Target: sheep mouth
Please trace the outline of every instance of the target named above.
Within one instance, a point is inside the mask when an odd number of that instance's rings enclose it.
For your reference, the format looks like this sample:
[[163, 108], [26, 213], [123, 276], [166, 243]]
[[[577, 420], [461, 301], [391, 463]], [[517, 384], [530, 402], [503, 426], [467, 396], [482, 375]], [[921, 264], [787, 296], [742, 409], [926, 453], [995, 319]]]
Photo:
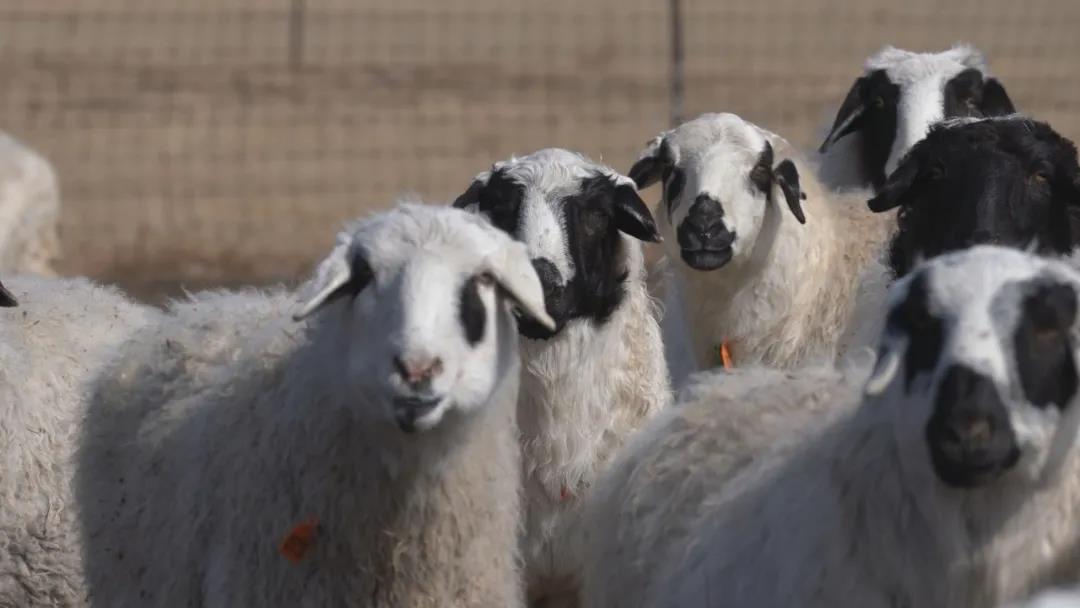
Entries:
[[701, 271], [707, 271], [716, 270], [727, 264], [733, 258], [733, 251], [730, 246], [719, 249], [681, 249], [681, 256], [684, 262], [693, 269]]
[[1005, 454], [998, 457], [989, 455], [961, 457], [947, 457], [939, 453], [932, 453], [933, 464], [938, 477], [947, 485], [955, 488], [966, 489], [976, 488], [987, 485], [999, 479], [1015, 465], [1019, 459], [1019, 449], [1014, 447]]
[[441, 411], [440, 407], [446, 399], [442, 398], [429, 398], [409, 397], [393, 399], [393, 407], [395, 420], [400, 430], [409, 434], [427, 430], [435, 426], [441, 418], [441, 414], [435, 415]]

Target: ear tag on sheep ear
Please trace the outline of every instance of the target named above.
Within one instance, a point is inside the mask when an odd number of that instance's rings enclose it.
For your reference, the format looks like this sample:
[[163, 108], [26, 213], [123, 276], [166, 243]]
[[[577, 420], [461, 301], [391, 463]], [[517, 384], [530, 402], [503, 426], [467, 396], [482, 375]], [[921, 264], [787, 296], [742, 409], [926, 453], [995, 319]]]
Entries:
[[318, 522], [316, 518], [311, 518], [292, 528], [279, 545], [279, 551], [286, 559], [295, 564], [301, 562], [306, 555], [314, 541], [314, 537], [318, 527]]
[[716, 348], [716, 363], [725, 369], [729, 371], [734, 368], [733, 358], [731, 352], [730, 342], [725, 340], [720, 343]]

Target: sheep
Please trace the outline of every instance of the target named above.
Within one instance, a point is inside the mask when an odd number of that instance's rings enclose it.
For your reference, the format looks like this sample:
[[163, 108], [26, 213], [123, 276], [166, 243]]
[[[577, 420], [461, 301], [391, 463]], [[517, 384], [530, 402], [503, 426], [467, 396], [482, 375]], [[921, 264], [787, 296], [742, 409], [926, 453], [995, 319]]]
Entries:
[[797, 376], [789, 371], [751, 367], [697, 374], [681, 392], [675, 406], [656, 418], [627, 444], [594, 487], [585, 509], [585, 551], [582, 595], [585, 607], [649, 608], [648, 598], [660, 566], [670, 559], [676, 559], [694, 540], [692, 534], [701, 520], [710, 516], [714, 503], [707, 499], [735, 474], [753, 462], [750, 456], [783, 439], [793, 439], [833, 418], [842, 404], [855, 400], [866, 374], [856, 366], [841, 370], [833, 366], [816, 366], [800, 369]]
[[[709, 488], [685, 536], [694, 539], [682, 552], [647, 556], [658, 568], [645, 606], [918, 606], [980, 607], [1018, 600], [1045, 586], [1078, 582], [1080, 534], [1080, 452], [1075, 446], [1080, 420], [1078, 368], [1080, 274], [1060, 260], [1041, 258], [1016, 250], [985, 245], [937, 257], [895, 283], [889, 297], [889, 321], [880, 341], [879, 355], [860, 398], [837, 402], [821, 424], [795, 429], [793, 435], [754, 441], [765, 448], [740, 454], [747, 462], [721, 485]], [[716, 442], [708, 432], [675, 443], [659, 437], [652, 444], [673, 452], [662, 457], [669, 462]], [[778, 415], [798, 414], [803, 383], [796, 377], [787, 388], [797, 394]]]
[[916, 53], [887, 46], [867, 59], [863, 76], [856, 79], [841, 105], [816, 157], [820, 179], [831, 188], [866, 187], [880, 188], [909, 149], [925, 136], [930, 126], [943, 119], [954, 117], [1008, 115], [1016, 111], [1001, 81], [990, 76], [985, 57], [979, 50], [967, 45], [956, 45], [948, 50], [936, 53]]
[[1080, 241], [1080, 169], [1074, 144], [1054, 131], [1048, 124], [1017, 116], [980, 119], [956, 119], [933, 126], [926, 138], [914, 146], [869, 205], [874, 212], [890, 212], [898, 207], [897, 230], [889, 247], [888, 264], [894, 276], [903, 276], [920, 260], [982, 242], [1024, 248], [1046, 255], [1062, 255], [1071, 252]]
[[128, 337], [100, 373], [87, 395], [73, 480], [86, 598], [100, 606], [321, 606], [359, 603], [376, 606], [521, 606], [523, 601], [517, 551], [520, 476], [513, 416], [520, 362], [510, 306], [541, 325], [554, 325], [543, 309], [542, 290], [523, 246], [474, 216], [452, 209], [408, 204], [354, 224], [304, 287], [302, 307], [285, 291], [202, 294], [172, 305], [162, 318]]
[[732, 114], [705, 114], [653, 139], [629, 173], [640, 189], [662, 180], [663, 192], [657, 216], [671, 270], [670, 283], [665, 292], [664, 338], [674, 345], [685, 335], [694, 348], [688, 356], [668, 351], [675, 386], [681, 386], [691, 371], [710, 367], [722, 362], [718, 352], [734, 366], [762, 365], [787, 369], [834, 357], [853, 302], [853, 294], [860, 272], [877, 256], [891, 229], [891, 218], [866, 211], [864, 192], [833, 193], [824, 189], [787, 141]]
[[527, 516], [523, 551], [531, 603], [574, 605], [577, 591], [580, 505], [597, 475], [624, 440], [672, 401], [656, 308], [647, 291], [645, 267], [641, 243], [660, 240], [654, 221], [630, 179], [577, 153], [559, 149], [544, 149], [529, 155], [496, 163], [490, 171], [479, 174], [454, 204], [486, 216], [496, 226], [525, 243], [543, 284], [547, 310], [557, 323], [555, 332], [521, 321], [523, 375], [517, 415], [520, 428]]
[[58, 230], [60, 211], [60, 197], [56, 174], [48, 160], [10, 136], [0, 132], [0, 204], [0, 272], [55, 276], [53, 265], [61, 254]]
[[27, 275], [4, 279], [11, 302], [17, 294], [22, 307], [0, 312], [0, 516], [0, 606], [25, 608], [85, 605], [87, 600], [81, 569], [80, 543], [77, 522], [78, 506], [73, 498], [72, 477], [81, 421], [85, 414], [85, 396], [106, 360], [132, 332], [157, 319], [157, 310], [136, 304], [114, 288], [98, 286], [85, 279], [51, 279]]

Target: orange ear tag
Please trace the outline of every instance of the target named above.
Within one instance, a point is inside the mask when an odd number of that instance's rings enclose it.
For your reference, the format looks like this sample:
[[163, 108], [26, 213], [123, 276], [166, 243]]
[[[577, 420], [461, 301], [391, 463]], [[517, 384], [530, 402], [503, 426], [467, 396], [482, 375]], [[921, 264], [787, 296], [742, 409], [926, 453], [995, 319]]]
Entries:
[[318, 525], [317, 518], [311, 518], [292, 528], [283, 540], [279, 546], [279, 552], [290, 561], [294, 563], [299, 563], [305, 556], [312, 544]]
[[730, 370], [734, 368], [734, 365], [729, 342], [727, 341], [722, 341], [718, 348], [718, 352], [721, 365], [726, 370]]

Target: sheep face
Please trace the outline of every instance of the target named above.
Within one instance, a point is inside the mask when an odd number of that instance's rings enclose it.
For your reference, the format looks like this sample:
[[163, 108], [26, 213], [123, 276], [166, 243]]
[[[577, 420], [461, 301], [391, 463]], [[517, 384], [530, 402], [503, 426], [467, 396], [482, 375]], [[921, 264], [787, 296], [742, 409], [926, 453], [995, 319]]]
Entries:
[[927, 138], [914, 147], [869, 206], [874, 211], [885, 211], [899, 206], [898, 231], [890, 247], [890, 265], [897, 276], [905, 274], [919, 259], [981, 243], [1030, 248], [1041, 253], [1068, 253], [1080, 239], [1080, 170], [1075, 147], [1044, 123], [1015, 118], [950, 121], [933, 128]]
[[320, 266], [315, 279], [308, 287], [311, 295], [297, 316], [301, 318], [320, 310], [319, 320], [339, 351], [329, 355], [343, 363], [344, 391], [366, 397], [358, 402], [375, 405], [378, 415], [408, 432], [428, 430], [453, 413], [466, 414], [488, 402], [501, 381], [518, 359], [509, 303], [521, 314], [546, 327], [554, 324], [544, 311], [540, 282], [523, 247], [475, 216], [452, 209], [406, 205], [359, 223], [341, 238], [338, 247]]
[[887, 47], [867, 60], [865, 74], [854, 82], [838, 112], [833, 126], [819, 150], [823, 153], [842, 137], [858, 132], [859, 157], [863, 162], [862, 173], [875, 188], [879, 188], [907, 151], [925, 136], [931, 125], [946, 118], [995, 116], [1014, 113], [1014, 107], [1004, 88], [998, 80], [988, 77], [984, 58], [980, 52], [970, 47], [960, 46], [941, 53], [916, 53]]
[[895, 284], [890, 294], [889, 314], [876, 367], [867, 385], [867, 395], [879, 395], [893, 408], [897, 438], [906, 470], [933, 475], [950, 488], [970, 488], [997, 483], [1042, 483], [1057, 470], [1075, 440], [1080, 415], [1077, 400], [1078, 293], [1080, 278], [1064, 264], [1004, 248], [981, 246], [937, 258]]
[[494, 225], [525, 244], [543, 286], [547, 311], [556, 322], [554, 331], [525, 318], [519, 319], [519, 330], [526, 338], [547, 339], [559, 333], [568, 323], [575, 321], [603, 323], [620, 304], [628, 271], [624, 235], [644, 241], [659, 241], [659, 235], [652, 216], [629, 179], [576, 153], [560, 149], [545, 149], [527, 156], [497, 163], [490, 172], [481, 173], [453, 205], [485, 215]]
[[661, 211], [667, 218], [666, 246], [672, 257], [677, 254], [689, 267], [699, 271], [714, 271], [732, 263], [737, 266], [752, 258], [759, 235], [767, 224], [767, 216], [778, 201], [783, 201], [797, 220], [804, 224], [798, 172], [793, 162], [787, 158], [775, 165], [773, 148], [765, 132], [733, 114], [706, 114], [654, 139], [629, 172], [640, 189], [662, 180], [663, 186]]

